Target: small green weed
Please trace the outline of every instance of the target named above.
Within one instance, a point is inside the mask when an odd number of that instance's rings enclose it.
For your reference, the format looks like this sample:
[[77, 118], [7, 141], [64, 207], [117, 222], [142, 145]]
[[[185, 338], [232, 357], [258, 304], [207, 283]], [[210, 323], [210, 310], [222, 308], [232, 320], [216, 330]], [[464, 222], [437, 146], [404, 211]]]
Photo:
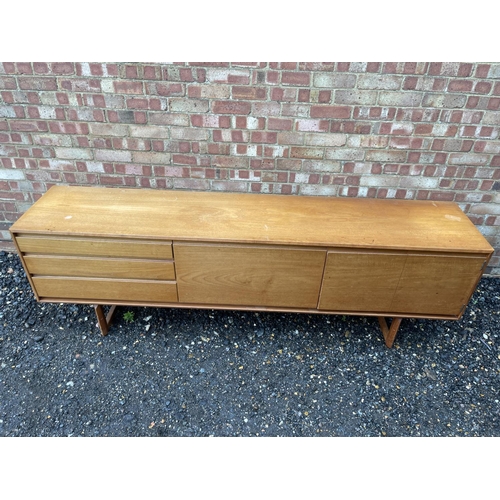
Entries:
[[132, 323], [134, 320], [134, 312], [130, 311], [128, 311], [123, 314], [123, 318], [126, 323]]

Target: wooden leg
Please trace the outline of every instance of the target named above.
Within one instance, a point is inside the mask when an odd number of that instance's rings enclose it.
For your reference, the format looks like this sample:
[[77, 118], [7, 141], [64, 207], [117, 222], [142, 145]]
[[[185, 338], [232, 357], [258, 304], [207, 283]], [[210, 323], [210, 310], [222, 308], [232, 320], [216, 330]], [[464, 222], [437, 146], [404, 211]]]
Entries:
[[379, 322], [385, 341], [387, 348], [391, 348], [393, 344], [400, 325], [403, 318], [393, 318], [390, 328], [388, 326], [385, 317], [378, 317]]
[[107, 315], [105, 316], [101, 305], [94, 305], [99, 327], [103, 336], [107, 335], [116, 307], [116, 305], [112, 305]]

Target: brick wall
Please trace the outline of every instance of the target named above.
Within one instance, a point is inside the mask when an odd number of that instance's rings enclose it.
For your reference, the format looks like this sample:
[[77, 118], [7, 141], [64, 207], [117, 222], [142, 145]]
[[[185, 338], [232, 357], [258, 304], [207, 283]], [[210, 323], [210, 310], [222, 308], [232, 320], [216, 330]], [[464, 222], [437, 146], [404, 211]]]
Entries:
[[9, 248], [8, 226], [53, 184], [98, 185], [164, 189], [214, 190], [301, 195], [343, 196], [456, 201], [496, 249], [487, 273], [500, 276], [500, 63], [361, 63], [0, 63], [0, 237], [3, 248]]

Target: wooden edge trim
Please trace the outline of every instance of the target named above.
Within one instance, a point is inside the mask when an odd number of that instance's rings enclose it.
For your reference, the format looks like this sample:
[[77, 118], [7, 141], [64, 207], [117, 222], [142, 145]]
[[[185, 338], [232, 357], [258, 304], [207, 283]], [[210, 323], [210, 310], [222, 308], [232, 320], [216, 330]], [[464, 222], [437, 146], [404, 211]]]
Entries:
[[12, 240], [13, 241], [20, 259], [26, 275], [28, 279], [34, 294], [37, 301], [38, 303], [40, 300], [40, 298], [38, 294], [30, 273], [24, 260], [24, 255], [20, 249], [16, 240], [16, 236], [15, 233], [9, 230]]
[[[113, 303], [120, 306], [143, 307], [157, 307], [168, 308], [191, 309], [233, 310], [264, 312], [271, 312], [294, 313], [317, 314], [379, 317], [382, 315], [386, 317], [395, 317], [395, 313], [368, 312], [360, 311], [335, 311], [311, 309], [300, 309], [272, 307], [258, 307], [231, 305], [209, 304], [183, 304], [172, 302], [161, 302], [157, 303], [151, 302], [127, 301], [122, 301], [114, 300]], [[77, 300], [65, 298], [51, 297], [42, 297], [38, 302], [49, 303], [92, 304], [109, 305], [109, 300], [93, 299], [79, 299]], [[397, 317], [404, 318], [450, 320], [455, 320], [459, 319], [457, 316], [412, 314], [397, 313]]]

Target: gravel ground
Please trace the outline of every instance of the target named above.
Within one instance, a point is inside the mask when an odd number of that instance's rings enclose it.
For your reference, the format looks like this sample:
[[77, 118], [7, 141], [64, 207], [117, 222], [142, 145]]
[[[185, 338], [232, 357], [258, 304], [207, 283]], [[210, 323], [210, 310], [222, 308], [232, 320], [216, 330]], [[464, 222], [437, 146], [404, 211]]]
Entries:
[[[130, 307], [118, 307], [109, 336], [100, 336], [92, 306], [36, 303], [17, 255], [0, 251], [0, 436], [491, 436], [500, 436], [500, 280], [483, 277], [461, 321], [403, 320], [393, 349], [386, 349], [376, 318], [318, 315]], [[134, 321], [125, 321], [130, 312]]]

